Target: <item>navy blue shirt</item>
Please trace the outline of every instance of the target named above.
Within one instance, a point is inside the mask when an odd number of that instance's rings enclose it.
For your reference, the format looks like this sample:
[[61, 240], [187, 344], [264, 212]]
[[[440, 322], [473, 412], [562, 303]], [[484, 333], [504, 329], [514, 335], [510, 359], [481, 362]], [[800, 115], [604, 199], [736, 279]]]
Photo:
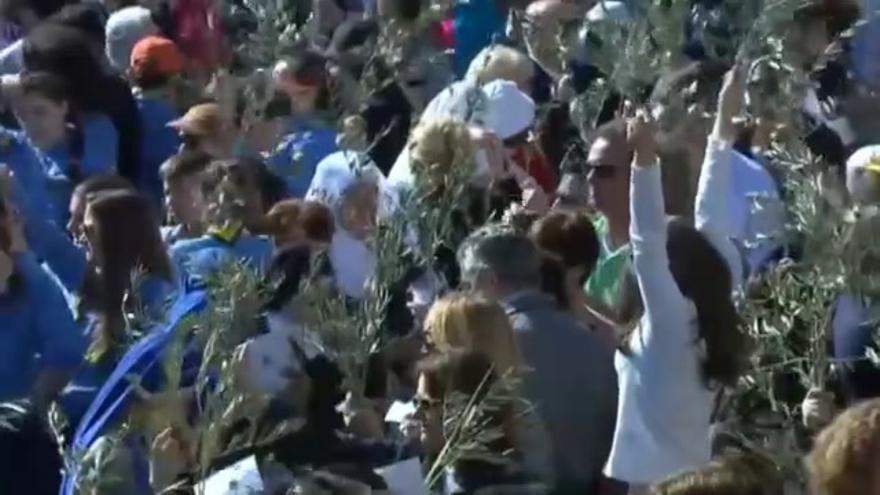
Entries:
[[145, 95], [139, 95], [136, 100], [140, 114], [142, 129], [142, 138], [140, 168], [135, 173], [135, 180], [137, 189], [160, 203], [163, 197], [163, 187], [159, 173], [160, 165], [170, 157], [177, 153], [181, 143], [178, 132], [167, 125], [178, 118], [179, 114], [171, 103], [165, 99], [157, 96]]

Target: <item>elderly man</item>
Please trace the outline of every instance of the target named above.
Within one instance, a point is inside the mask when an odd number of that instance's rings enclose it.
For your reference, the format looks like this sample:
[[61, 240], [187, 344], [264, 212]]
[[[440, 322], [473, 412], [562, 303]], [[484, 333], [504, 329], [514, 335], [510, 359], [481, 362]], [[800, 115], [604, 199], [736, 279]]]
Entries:
[[571, 315], [560, 310], [553, 299], [540, 291], [540, 257], [536, 246], [527, 238], [502, 227], [490, 226], [471, 235], [459, 251], [459, 261], [463, 274], [463, 281], [477, 291], [501, 303], [511, 319], [526, 366], [532, 371], [525, 376], [524, 387], [525, 395], [536, 407], [553, 443], [553, 457], [559, 491], [553, 493], [595, 493], [609, 449], [616, 416], [617, 382], [612, 356], [594, 334], [579, 325]]

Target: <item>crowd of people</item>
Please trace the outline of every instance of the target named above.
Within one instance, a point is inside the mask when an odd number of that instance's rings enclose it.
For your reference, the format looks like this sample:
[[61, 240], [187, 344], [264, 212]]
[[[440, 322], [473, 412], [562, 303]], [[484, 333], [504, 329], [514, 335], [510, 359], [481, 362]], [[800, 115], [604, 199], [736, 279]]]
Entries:
[[[876, 0], [799, 1], [784, 24], [778, 65], [737, 57], [737, 18], [722, 1], [641, 2], [634, 0], [282, 0], [249, 0], [0, 0], [0, 494], [296, 493], [678, 495], [778, 495], [801, 492], [769, 452], [721, 441], [724, 400], [750, 370], [755, 344], [742, 318], [741, 301], [777, 264], [797, 264], [804, 248], [787, 234], [790, 195], [777, 152], [796, 140], [823, 161], [815, 179], [841, 204], [865, 209], [880, 202], [880, 89]], [[874, 331], [876, 297], [854, 283], [827, 309], [827, 348], [836, 370], [834, 383], [819, 383], [801, 399], [803, 466], [812, 495], [880, 495], [880, 377]], [[611, 86], [589, 123], [576, 121], [582, 98], [613, 80], [599, 54], [615, 52], [605, 35], [643, 23], [649, 7], [687, 11], [672, 61], [636, 94]], [[257, 56], [266, 52], [267, 12], [286, 13], [271, 64]], [[361, 327], [328, 330], [329, 308], [377, 318]], [[237, 299], [221, 307], [215, 294], [225, 286]], [[249, 276], [259, 281], [248, 295], [234, 291]], [[859, 269], [876, 273], [876, 259], [866, 254]], [[351, 339], [368, 339], [368, 345], [345, 347]]]

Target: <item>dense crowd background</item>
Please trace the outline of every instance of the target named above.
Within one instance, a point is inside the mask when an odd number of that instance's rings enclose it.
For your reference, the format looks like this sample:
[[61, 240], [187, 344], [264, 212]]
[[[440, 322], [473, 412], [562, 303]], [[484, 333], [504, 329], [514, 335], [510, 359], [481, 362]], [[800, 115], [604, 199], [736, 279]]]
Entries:
[[880, 200], [880, 27], [875, 0], [481, 0], [434, 2], [419, 0], [0, 0], [0, 474], [0, 494], [323, 493], [459, 494], [880, 495], [880, 361], [875, 330], [878, 304], [877, 205]]

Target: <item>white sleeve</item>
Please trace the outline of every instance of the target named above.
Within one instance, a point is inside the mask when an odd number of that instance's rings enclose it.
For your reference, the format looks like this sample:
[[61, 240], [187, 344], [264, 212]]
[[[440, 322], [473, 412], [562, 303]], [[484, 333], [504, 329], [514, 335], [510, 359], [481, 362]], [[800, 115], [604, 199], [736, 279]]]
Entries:
[[731, 240], [732, 235], [728, 207], [728, 201], [730, 194], [730, 164], [733, 151], [730, 144], [711, 135], [707, 143], [705, 155], [700, 174], [695, 204], [695, 227], [703, 233], [724, 258], [729, 268], [734, 289], [738, 288], [742, 283], [743, 271], [743, 262], [739, 251]]
[[[660, 167], [656, 165], [648, 168], [633, 166], [630, 197], [631, 209], [630, 242], [633, 254], [633, 266], [644, 305], [645, 315], [651, 325], [642, 328], [645, 347], [658, 348], [658, 339], [666, 340], [673, 337], [677, 341], [691, 343], [688, 326], [679, 322], [687, 321], [688, 305], [681, 293], [670, 270], [667, 249], [667, 224], [664, 206]], [[660, 343], [659, 347], [666, 347]]]

